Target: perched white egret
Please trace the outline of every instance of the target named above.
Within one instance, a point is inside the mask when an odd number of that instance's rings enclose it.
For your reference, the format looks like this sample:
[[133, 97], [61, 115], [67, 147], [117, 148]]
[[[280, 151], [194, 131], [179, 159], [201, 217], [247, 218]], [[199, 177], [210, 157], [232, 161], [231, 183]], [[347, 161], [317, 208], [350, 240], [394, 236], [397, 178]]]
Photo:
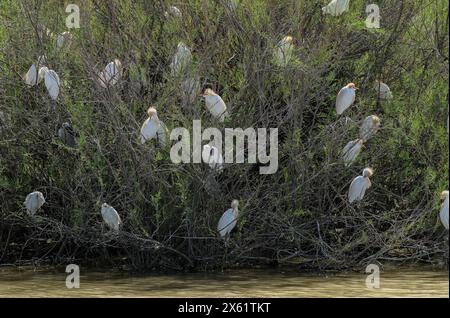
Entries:
[[108, 63], [104, 70], [98, 74], [98, 82], [103, 88], [107, 88], [107, 86], [114, 86], [120, 79], [122, 75], [123, 71], [122, 62], [118, 59], [116, 59], [112, 62]]
[[443, 202], [441, 206], [440, 217], [442, 223], [447, 230], [449, 229], [449, 191], [443, 191], [441, 194], [441, 199]]
[[188, 77], [181, 82], [181, 90], [183, 98], [183, 107], [187, 107], [186, 106], [194, 103], [198, 96], [201, 90], [200, 83], [199, 79]]
[[224, 163], [223, 157], [221, 153], [217, 147], [208, 144], [203, 146], [202, 156], [203, 162], [208, 164], [209, 165], [211, 169], [215, 170], [220, 171], [223, 169], [223, 161]]
[[54, 70], [50, 70], [46, 67], [41, 67], [39, 71], [39, 77], [44, 78], [45, 85], [49, 94], [51, 99], [55, 101], [58, 97], [59, 96], [60, 84], [60, 80], [58, 75]]
[[106, 223], [111, 230], [115, 231], [119, 231], [120, 227], [122, 223], [121, 219], [117, 211], [111, 206], [106, 203], [103, 203], [101, 209], [101, 214], [105, 223]]
[[237, 223], [239, 201], [237, 200], [233, 200], [231, 204], [231, 208], [224, 212], [218, 223], [217, 229], [220, 234], [221, 238], [224, 238], [233, 230]]
[[179, 42], [177, 47], [177, 51], [174, 55], [171, 62], [170, 67], [172, 71], [172, 73], [177, 74], [186, 69], [190, 64], [192, 60], [192, 54], [190, 50], [183, 42]]
[[357, 88], [354, 83], [349, 83], [349, 84], [342, 88], [339, 92], [336, 99], [336, 110], [338, 115], [340, 115], [348, 108], [353, 105], [354, 102], [356, 97], [356, 92]]
[[72, 37], [71, 33], [67, 31], [57, 35], [56, 40], [56, 45], [57, 49], [61, 49], [69, 47], [71, 43]]
[[217, 119], [221, 122], [224, 122], [225, 117], [228, 117], [227, 107], [225, 103], [221, 97], [211, 89], [209, 88], [204, 91], [204, 93], [200, 95], [202, 96], [206, 99], [205, 100], [206, 107], [213, 117]]
[[160, 120], [159, 121], [159, 125], [160, 123], [159, 129], [158, 129], [156, 134], [156, 138], [158, 142], [161, 147], [165, 147], [167, 145], [167, 141], [169, 133], [167, 128], [165, 124]]
[[380, 99], [388, 99], [392, 98], [392, 93], [388, 85], [384, 83], [377, 80], [375, 83], [374, 88], [377, 93], [377, 97], [378, 95]]
[[369, 140], [371, 138], [379, 131], [381, 123], [381, 121], [379, 117], [375, 115], [372, 115], [365, 118], [360, 128], [360, 138], [365, 142]]
[[332, 0], [328, 5], [322, 8], [322, 12], [325, 14], [329, 14], [333, 16], [338, 16], [349, 10], [350, 0]]
[[362, 139], [357, 139], [347, 143], [342, 152], [342, 156], [345, 164], [347, 167], [351, 165], [356, 159], [360, 153], [363, 147], [364, 147]]
[[166, 18], [170, 18], [168, 17], [171, 16], [178, 18], [182, 18], [182, 13], [180, 9], [175, 6], [170, 6], [168, 10], [168, 11], [165, 12], [164, 15]]
[[275, 61], [277, 65], [285, 67], [288, 64], [292, 57], [294, 47], [293, 40], [292, 36], [286, 36], [278, 43], [274, 53]]
[[58, 131], [58, 135], [62, 142], [69, 147], [75, 148], [76, 144], [75, 133], [70, 123], [66, 122], [64, 123], [63, 123], [61, 127]]
[[361, 201], [364, 197], [366, 190], [370, 188], [371, 186], [371, 182], [369, 178], [373, 175], [373, 170], [370, 168], [365, 168], [362, 175], [355, 178], [352, 182], [349, 189], [348, 196], [349, 202], [352, 203], [355, 201]]
[[33, 63], [28, 71], [24, 76], [23, 78], [26, 84], [31, 87], [36, 85], [39, 84], [42, 78], [39, 76], [39, 72], [40, 68], [44, 66], [47, 62], [45, 56], [39, 56], [38, 59], [37, 63]]
[[140, 131], [141, 137], [141, 144], [143, 144], [147, 141], [156, 138], [160, 144], [160, 145], [165, 146], [167, 138], [167, 129], [163, 122], [158, 118], [157, 112], [154, 107], [150, 107], [147, 111], [148, 117], [142, 126]]
[[31, 216], [35, 215], [35, 214], [42, 206], [46, 201], [42, 193], [38, 191], [34, 191], [26, 196], [26, 198], [24, 202], [24, 204], [27, 210], [27, 213]]

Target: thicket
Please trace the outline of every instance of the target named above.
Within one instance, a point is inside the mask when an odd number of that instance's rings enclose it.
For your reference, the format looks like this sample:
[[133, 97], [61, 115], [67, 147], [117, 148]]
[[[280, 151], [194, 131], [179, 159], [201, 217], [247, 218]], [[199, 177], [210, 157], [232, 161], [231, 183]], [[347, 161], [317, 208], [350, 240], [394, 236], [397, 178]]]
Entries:
[[[448, 260], [448, 233], [439, 222], [440, 193], [448, 188], [448, 57], [449, 35], [448, 0], [421, 0], [351, 1], [349, 12], [337, 17], [322, 15], [321, 8], [329, 1], [241, 1], [233, 11], [226, 0], [150, 1], [105, 0], [75, 1], [81, 12], [80, 29], [70, 29], [73, 39], [69, 49], [57, 50], [53, 39], [40, 31], [42, 24], [56, 34], [66, 31], [66, 2], [53, 0], [0, 1], [0, 110], [2, 114], [0, 142], [0, 264], [65, 264], [69, 261], [100, 266], [123, 266], [139, 270], [167, 269], [180, 270], [290, 263], [308, 269], [353, 268], [373, 262], [399, 261], [439, 264]], [[172, 164], [168, 150], [152, 142], [139, 144], [139, 130], [150, 104], [157, 108], [160, 119], [171, 129], [182, 126], [192, 130], [192, 119], [201, 119], [203, 127], [279, 128], [279, 170], [273, 175], [260, 175], [258, 164], [227, 164], [221, 174], [214, 174], [206, 164]], [[179, 42], [184, 41], [194, 54], [191, 72], [221, 95], [229, 109], [230, 118], [222, 124], [210, 117], [201, 98], [186, 105], [179, 87], [183, 78], [172, 76], [169, 65]], [[44, 84], [28, 89], [21, 77], [43, 53], [62, 81], [61, 94], [53, 111]], [[360, 121], [373, 113], [381, 118], [382, 127], [350, 168], [344, 166], [340, 153], [348, 141], [358, 138]], [[350, 182], [367, 166], [374, 168], [373, 185], [362, 202], [351, 206], [346, 198]], [[233, 199], [240, 199], [240, 217], [227, 245], [217, 237], [216, 224]], [[106, 90], [94, 82], [95, 72], [116, 58], [121, 60], [125, 71], [119, 84]], [[334, 104], [338, 90], [351, 81], [359, 87], [356, 102], [342, 117], [337, 117]], [[118, 235], [111, 235], [101, 221], [100, 209], [103, 201], [113, 205], [125, 224]], [[278, 42], [288, 34], [295, 38], [294, 56], [287, 67], [277, 66], [272, 57]], [[34, 220], [26, 214], [23, 202], [27, 193], [41, 190], [47, 201]], [[58, 139], [57, 132], [63, 122], [70, 122], [77, 133], [77, 148], [68, 148]], [[374, 1], [381, 9], [381, 29], [367, 29], [365, 7]], [[378, 99], [373, 84], [378, 78], [389, 85], [394, 97], [386, 101]], [[182, 19], [164, 17], [169, 5], [176, 5], [183, 13]]]

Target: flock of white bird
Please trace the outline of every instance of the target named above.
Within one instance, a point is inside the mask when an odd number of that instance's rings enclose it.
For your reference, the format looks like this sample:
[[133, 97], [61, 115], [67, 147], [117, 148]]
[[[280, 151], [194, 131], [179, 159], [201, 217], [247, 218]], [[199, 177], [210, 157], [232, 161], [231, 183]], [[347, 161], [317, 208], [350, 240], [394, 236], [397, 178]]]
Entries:
[[[45, 56], [41, 56], [36, 63], [32, 65], [24, 77], [25, 83], [31, 87], [39, 84], [43, 79], [51, 99], [56, 101], [59, 95], [60, 79], [56, 72], [48, 69]], [[364, 147], [364, 143], [374, 136], [380, 128], [381, 120], [374, 114], [365, 118], [361, 125], [359, 138], [348, 142], [341, 153], [345, 166], [350, 166], [356, 159]], [[150, 140], [155, 139], [161, 146], [165, 146], [167, 142], [167, 126], [158, 118], [157, 111], [153, 106], [147, 110], [148, 117], [143, 124], [140, 131], [140, 142], [143, 144]], [[200, 96], [204, 98], [206, 108], [214, 118], [220, 122], [224, 122], [229, 115], [226, 104], [220, 96], [208, 87]], [[351, 203], [363, 200], [366, 192], [371, 186], [370, 178], [374, 171], [370, 168], [365, 168], [360, 176], [353, 179], [348, 192], [348, 202]], [[116, 59], [107, 65], [103, 71], [97, 73], [96, 81], [101, 87], [106, 88], [113, 86], [119, 82], [122, 76], [123, 68], [121, 61]], [[192, 53], [186, 44], [180, 42], [170, 64], [171, 71], [175, 75], [179, 75], [189, 69], [192, 62]], [[228, 237], [237, 223], [239, 200], [233, 200], [230, 208], [224, 212], [217, 225], [217, 230], [222, 238]], [[336, 111], [339, 117], [355, 103], [357, 88], [354, 83], [349, 83], [338, 92], [336, 100]], [[278, 65], [284, 67], [290, 62], [294, 48], [294, 42], [292, 36], [286, 36], [278, 44], [274, 51], [274, 62]], [[203, 161], [209, 165], [211, 169], [218, 171], [223, 169], [223, 158], [220, 150], [212, 144], [208, 144], [203, 147], [202, 155]], [[119, 213], [110, 205], [103, 203], [101, 207], [101, 214], [104, 221], [111, 230], [116, 232], [120, 230], [122, 223]], [[188, 77], [181, 82], [181, 88], [187, 103], [192, 102], [199, 95], [200, 87], [199, 79]], [[38, 190], [27, 195], [24, 204], [29, 215], [33, 216], [45, 203], [44, 195]], [[336, 16], [341, 14], [349, 9], [349, 0], [333, 0], [325, 7], [321, 9], [324, 13]], [[443, 191], [441, 195], [442, 204], [440, 214], [440, 218], [445, 228], [449, 230], [449, 191]], [[392, 98], [391, 89], [384, 83], [377, 81], [374, 87], [380, 100]], [[58, 133], [61, 139], [70, 139], [70, 143], [73, 147], [76, 144], [71, 126], [65, 122]], [[60, 50], [71, 43], [71, 36], [69, 32], [64, 32], [56, 37], [56, 46]], [[165, 14], [167, 18], [171, 17], [182, 18], [182, 12], [177, 8], [172, 5]], [[237, 0], [230, 0], [230, 8], [235, 9], [237, 5]]]

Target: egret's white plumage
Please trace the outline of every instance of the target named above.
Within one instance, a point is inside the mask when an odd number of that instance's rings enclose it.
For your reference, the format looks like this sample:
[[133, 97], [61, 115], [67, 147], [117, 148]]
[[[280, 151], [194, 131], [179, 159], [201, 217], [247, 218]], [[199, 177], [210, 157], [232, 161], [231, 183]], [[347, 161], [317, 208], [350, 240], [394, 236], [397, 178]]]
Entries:
[[104, 70], [98, 74], [98, 82], [103, 88], [107, 88], [107, 86], [114, 86], [121, 78], [123, 70], [122, 64], [120, 60], [116, 59], [112, 62], [108, 63]]
[[36, 85], [39, 84], [42, 79], [39, 75], [39, 71], [41, 67], [43, 67], [46, 63], [46, 57], [44, 56], [39, 56], [37, 63], [33, 63], [30, 68], [24, 76], [23, 78], [26, 84], [31, 87]]
[[187, 107], [186, 106], [194, 103], [197, 98], [199, 94], [201, 89], [199, 80], [195, 78], [188, 77], [181, 82], [181, 90], [183, 98], [183, 107]]
[[227, 118], [228, 116], [227, 107], [225, 103], [221, 97], [211, 89], [207, 88], [205, 91], [202, 95], [205, 99], [205, 101], [206, 107], [213, 117], [217, 119], [221, 122], [223, 122], [226, 116]]
[[58, 135], [62, 142], [66, 145], [73, 148], [77, 145], [76, 144], [75, 133], [70, 123], [66, 122], [64, 123], [63, 123], [61, 127], [58, 131]]
[[356, 91], [357, 89], [355, 85], [356, 84], [350, 83], [349, 84], [342, 88], [339, 92], [336, 99], [336, 110], [338, 115], [340, 115], [348, 108], [353, 105], [354, 102], [356, 97]]
[[440, 219], [442, 223], [447, 230], [449, 229], [449, 191], [443, 191], [441, 194], [441, 199], [443, 202], [441, 206], [440, 217]]
[[167, 138], [167, 129], [163, 122], [158, 118], [157, 112], [155, 108], [151, 107], [147, 111], [148, 117], [142, 126], [140, 131], [141, 137], [141, 144], [143, 144], [147, 141], [156, 138], [161, 146], [165, 146]]
[[350, 0], [332, 0], [328, 5], [322, 8], [322, 12], [325, 14], [329, 14], [333, 16], [338, 16], [349, 10]]
[[182, 18], [182, 13], [180, 9], [175, 6], [170, 6], [168, 10], [164, 14], [164, 15], [167, 19], [169, 16], [177, 17], [178, 18]]
[[203, 162], [208, 164], [209, 165], [211, 169], [215, 170], [220, 171], [223, 169], [223, 161], [224, 163], [223, 157], [221, 153], [217, 147], [208, 144], [203, 146], [202, 156]]
[[231, 208], [224, 212], [218, 223], [217, 229], [221, 237], [222, 238], [226, 237], [234, 228], [237, 224], [238, 210], [239, 201], [237, 200], [233, 200], [231, 204]]
[[379, 131], [381, 123], [381, 121], [379, 117], [375, 115], [372, 115], [365, 118], [360, 128], [360, 138], [365, 142], [369, 140], [371, 138]]
[[71, 43], [72, 36], [70, 32], [66, 31], [57, 35], [56, 40], [56, 45], [57, 49], [61, 49], [69, 47]]
[[355, 178], [352, 182], [349, 189], [348, 196], [349, 202], [352, 203], [356, 201], [361, 201], [364, 197], [366, 190], [370, 188], [371, 186], [371, 182], [369, 178], [373, 175], [373, 171], [369, 168], [365, 168], [362, 175]]
[[290, 36], [286, 36], [278, 43], [274, 53], [275, 57], [276, 64], [281, 66], [285, 66], [288, 64], [292, 57], [294, 46], [293, 42], [293, 38]]
[[376, 81], [374, 87], [375, 90], [380, 99], [388, 99], [392, 98], [392, 93], [388, 85], [382, 82], [378, 81]]
[[27, 210], [27, 213], [32, 216], [40, 209], [45, 202], [45, 199], [42, 193], [38, 191], [34, 191], [26, 196], [26, 198], [24, 202], [24, 204]]
[[351, 165], [356, 159], [360, 153], [363, 147], [363, 140], [361, 139], [357, 139], [347, 143], [342, 152], [342, 156], [345, 164], [347, 167]]
[[49, 94], [49, 95], [52, 100], [57, 100], [58, 96], [59, 96], [60, 86], [60, 79], [58, 75], [54, 70], [50, 70], [46, 67], [42, 67], [39, 71], [39, 77], [44, 78], [45, 85]]
[[179, 42], [177, 47], [177, 51], [174, 55], [171, 62], [170, 67], [172, 71], [174, 74], [178, 74], [189, 66], [192, 60], [192, 55], [190, 50], [183, 42]]
[[103, 203], [101, 209], [101, 214], [105, 223], [106, 223], [111, 230], [115, 231], [119, 231], [120, 227], [122, 223], [121, 219], [117, 211], [111, 206], [105, 203]]

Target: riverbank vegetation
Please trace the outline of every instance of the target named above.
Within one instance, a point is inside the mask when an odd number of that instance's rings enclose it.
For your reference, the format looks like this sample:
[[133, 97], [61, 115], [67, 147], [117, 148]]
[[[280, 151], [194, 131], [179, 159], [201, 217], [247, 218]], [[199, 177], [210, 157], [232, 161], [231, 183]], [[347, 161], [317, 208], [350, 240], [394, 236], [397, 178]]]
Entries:
[[[447, 119], [448, 113], [448, 1], [438, 0], [397, 0], [375, 1], [380, 7], [381, 29], [369, 29], [365, 26], [367, 1], [352, 0], [348, 12], [336, 17], [322, 14], [321, 8], [329, 1], [237, 1], [234, 8], [228, 0], [146, 1], [73, 1], [80, 7], [80, 29], [69, 29], [73, 37], [68, 48], [57, 49], [53, 38], [42, 31], [44, 26], [56, 35], [66, 30], [66, 4], [55, 0], [2, 1], [0, 5], [0, 107], [0, 264], [83, 264], [126, 267], [136, 270], [200, 270], [261, 265], [292, 265], [313, 270], [359, 268], [373, 262], [423, 262], [440, 265], [448, 261], [448, 232], [439, 221], [440, 193], [449, 188]], [[178, 127], [192, 128], [192, 119], [201, 119], [203, 127], [279, 128], [279, 167], [275, 174], [259, 175], [259, 164], [226, 164], [221, 173], [214, 173], [206, 164], [173, 164], [168, 149], [151, 142], [140, 145], [139, 132], [149, 106], [154, 106], [169, 130]], [[187, 103], [180, 87], [185, 78], [170, 73], [170, 62], [180, 40], [190, 48], [194, 60], [189, 67], [190, 76], [198, 77], [203, 87], [212, 87], [226, 102], [230, 115], [222, 124], [210, 116], [201, 97]], [[49, 66], [58, 73], [62, 83], [56, 108], [50, 101], [44, 84], [29, 88], [21, 78], [40, 55], [45, 55]], [[351, 167], [345, 167], [340, 154], [347, 142], [358, 138], [360, 122], [370, 115], [381, 117], [381, 127]], [[346, 195], [352, 178], [361, 174], [365, 167], [373, 167], [372, 186], [361, 203], [349, 204]], [[238, 222], [227, 244], [217, 236], [217, 222], [234, 198], [240, 201]], [[123, 64], [123, 77], [116, 85], [105, 90], [94, 81], [95, 72], [117, 57]], [[352, 81], [359, 87], [355, 104], [341, 116], [336, 115], [335, 102], [338, 91]], [[124, 225], [117, 234], [107, 231], [99, 210], [106, 201], [119, 212]], [[290, 34], [296, 47], [287, 66], [274, 64], [273, 53], [279, 41]], [[47, 201], [32, 219], [22, 204], [28, 193], [37, 190], [43, 193]], [[63, 122], [70, 122], [76, 133], [77, 147], [68, 147], [59, 140], [57, 133]], [[375, 79], [384, 81], [392, 90], [392, 98], [382, 101], [374, 88]], [[170, 5], [178, 6], [183, 17], [163, 15]]]

